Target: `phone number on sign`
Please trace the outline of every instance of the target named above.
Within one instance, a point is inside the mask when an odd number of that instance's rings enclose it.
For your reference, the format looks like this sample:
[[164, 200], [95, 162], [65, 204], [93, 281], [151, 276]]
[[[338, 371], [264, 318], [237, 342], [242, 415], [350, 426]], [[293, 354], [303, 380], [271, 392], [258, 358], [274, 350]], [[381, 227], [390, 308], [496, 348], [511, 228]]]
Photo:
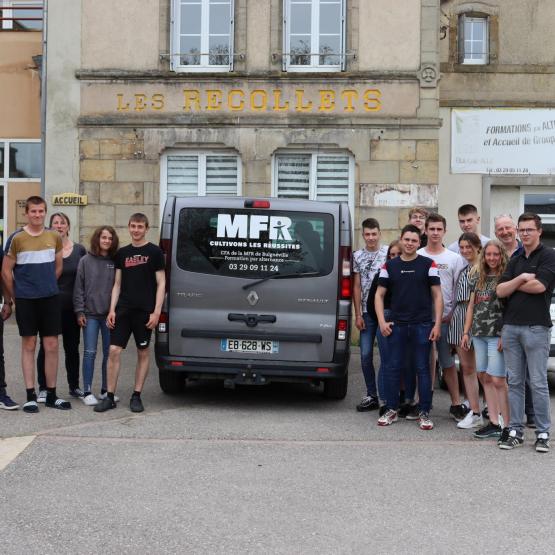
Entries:
[[530, 173], [528, 168], [487, 168], [487, 173], [494, 174], [528, 174]]
[[227, 268], [231, 271], [250, 271], [273, 272], [279, 272], [279, 268], [278, 265], [258, 264], [252, 264], [240, 263], [238, 264], [234, 263], [230, 263]]

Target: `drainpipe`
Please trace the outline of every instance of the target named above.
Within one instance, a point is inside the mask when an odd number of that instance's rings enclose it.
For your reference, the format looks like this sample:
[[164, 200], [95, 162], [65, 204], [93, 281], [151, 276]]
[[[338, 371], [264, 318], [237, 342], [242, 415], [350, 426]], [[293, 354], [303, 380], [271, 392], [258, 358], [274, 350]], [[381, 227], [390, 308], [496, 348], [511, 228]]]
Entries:
[[41, 147], [42, 165], [41, 188], [41, 196], [46, 199], [45, 174], [46, 162], [45, 158], [46, 150], [46, 122], [47, 88], [47, 40], [48, 18], [48, 0], [44, 0], [43, 7], [43, 20], [42, 43], [42, 58], [41, 81], [41, 105], [40, 109], [41, 117]]

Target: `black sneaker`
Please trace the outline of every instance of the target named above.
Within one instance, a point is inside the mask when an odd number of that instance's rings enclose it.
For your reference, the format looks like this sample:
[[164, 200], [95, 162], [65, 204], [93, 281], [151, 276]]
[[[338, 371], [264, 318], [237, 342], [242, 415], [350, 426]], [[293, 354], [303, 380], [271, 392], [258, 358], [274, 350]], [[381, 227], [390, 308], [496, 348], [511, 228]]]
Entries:
[[116, 408], [116, 404], [113, 400], [108, 397], [103, 398], [105, 399], [100, 400], [98, 404], [94, 406], [94, 411], [97, 412], [104, 412], [111, 409], [115, 409]]
[[77, 388], [71, 389], [69, 389], [69, 395], [75, 398], [80, 398], [84, 397], [84, 392], [78, 386]]
[[142, 403], [141, 397], [133, 394], [130, 400], [130, 408], [131, 412], [138, 413], [142, 412], [144, 411], [144, 407]]
[[464, 419], [469, 410], [469, 408], [465, 406], [467, 405], [462, 404], [458, 405], [451, 405], [450, 410], [449, 408], [449, 413], [452, 418], [458, 422]]
[[489, 421], [489, 411], [487, 405], [486, 405], [482, 411], [482, 415], [483, 419], [488, 419]]
[[47, 396], [45, 403], [45, 407], [53, 408], [61, 410], [69, 410], [72, 408], [70, 402], [60, 398], [56, 397], [50, 398]]
[[473, 433], [473, 437], [477, 439], [485, 439], [496, 438], [494, 439], [500, 438], [502, 432], [501, 427], [490, 422], [485, 426], [481, 428]]
[[421, 413], [417, 404], [412, 404], [411, 406], [410, 404], [410, 409], [406, 416], [406, 419], [410, 421], [418, 420], [420, 417], [420, 413]]
[[356, 410], [359, 412], [371, 411], [379, 409], [379, 403], [378, 398], [370, 396], [366, 396], [362, 398], [360, 403], [356, 406]]
[[523, 445], [523, 438], [517, 435], [516, 430], [510, 430], [509, 434], [506, 440], [498, 443], [499, 449], [510, 450]]
[[506, 427], [502, 429], [501, 434], [497, 442], [498, 446], [499, 445], [503, 442], [507, 441], [507, 440], [509, 436], [510, 429], [507, 427]]
[[535, 444], [535, 450], [538, 452], [549, 452], [550, 445], [549, 444], [549, 436], [546, 432], [538, 434]]
[[409, 403], [404, 403], [399, 406], [398, 415], [399, 418], [406, 418], [408, 413], [410, 412], [411, 406]]
[[532, 415], [527, 415], [526, 418], [526, 427], [531, 429], [535, 429], [536, 427], [535, 421], [535, 417]]

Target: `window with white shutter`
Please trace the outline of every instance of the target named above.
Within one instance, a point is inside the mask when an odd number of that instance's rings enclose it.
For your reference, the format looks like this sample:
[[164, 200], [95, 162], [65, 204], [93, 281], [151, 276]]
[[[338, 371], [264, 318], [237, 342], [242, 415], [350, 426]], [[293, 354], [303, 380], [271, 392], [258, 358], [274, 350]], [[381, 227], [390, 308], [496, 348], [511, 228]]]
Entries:
[[274, 175], [273, 194], [277, 197], [339, 202], [348, 202], [352, 208], [353, 194], [353, 160], [350, 155], [343, 153], [324, 153], [320, 152], [288, 153], [276, 153], [274, 160]]
[[186, 196], [235, 196], [241, 194], [241, 181], [240, 160], [238, 155], [214, 152], [172, 152], [165, 155], [162, 160], [162, 174], [160, 192], [160, 205], [162, 209], [168, 195]]

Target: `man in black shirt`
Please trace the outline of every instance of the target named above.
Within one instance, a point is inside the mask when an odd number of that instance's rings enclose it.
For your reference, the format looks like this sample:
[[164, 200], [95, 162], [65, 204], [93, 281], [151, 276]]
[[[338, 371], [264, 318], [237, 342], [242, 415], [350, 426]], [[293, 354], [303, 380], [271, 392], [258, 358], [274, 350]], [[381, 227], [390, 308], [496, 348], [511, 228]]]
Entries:
[[547, 367], [550, 344], [550, 306], [552, 293], [555, 286], [555, 251], [543, 245], [540, 241], [542, 230], [542, 223], [538, 214], [524, 213], [518, 218], [518, 231], [524, 250], [516, 256], [512, 257], [497, 287], [497, 297], [507, 299], [503, 317], [504, 321], [502, 336], [509, 387], [510, 420], [508, 428], [504, 429], [498, 445], [503, 449], [512, 449], [523, 444], [523, 426], [525, 395], [526, 367], [528, 366], [529, 381], [535, 414], [536, 432], [536, 452], [549, 452], [550, 414], [550, 403], [547, 379]]
[[[408, 352], [412, 352], [418, 378], [419, 400], [419, 427], [423, 430], [431, 430], [434, 424], [429, 417], [431, 406], [431, 379], [429, 364], [431, 341], [437, 341], [441, 333], [441, 318], [443, 310], [443, 303], [438, 268], [435, 262], [429, 258], [416, 254], [420, 241], [420, 231], [414, 226], [409, 224], [401, 231], [401, 256], [386, 262], [380, 271], [375, 299], [375, 307], [381, 333], [386, 338], [389, 357], [385, 371], [385, 389], [388, 410], [378, 419], [378, 425], [387, 426], [398, 420], [400, 374]], [[391, 296], [391, 321], [386, 321], [384, 314], [384, 298], [387, 291]], [[432, 300], [435, 318], [432, 324]]]
[[145, 239], [149, 226], [148, 219], [144, 214], [136, 213], [130, 217], [128, 227], [132, 242], [118, 251], [115, 258], [115, 279], [111, 299], [110, 311], [107, 318], [107, 325], [111, 329], [109, 358], [107, 372], [108, 389], [106, 398], [94, 407], [94, 411], [102, 412], [116, 407], [115, 394], [120, 366], [121, 352], [126, 346], [132, 332], [137, 348], [137, 363], [135, 377], [135, 387], [130, 402], [131, 412], [142, 412], [144, 408], [141, 399], [141, 393], [148, 371], [150, 338], [160, 316], [165, 292], [164, 258], [161, 249]]

